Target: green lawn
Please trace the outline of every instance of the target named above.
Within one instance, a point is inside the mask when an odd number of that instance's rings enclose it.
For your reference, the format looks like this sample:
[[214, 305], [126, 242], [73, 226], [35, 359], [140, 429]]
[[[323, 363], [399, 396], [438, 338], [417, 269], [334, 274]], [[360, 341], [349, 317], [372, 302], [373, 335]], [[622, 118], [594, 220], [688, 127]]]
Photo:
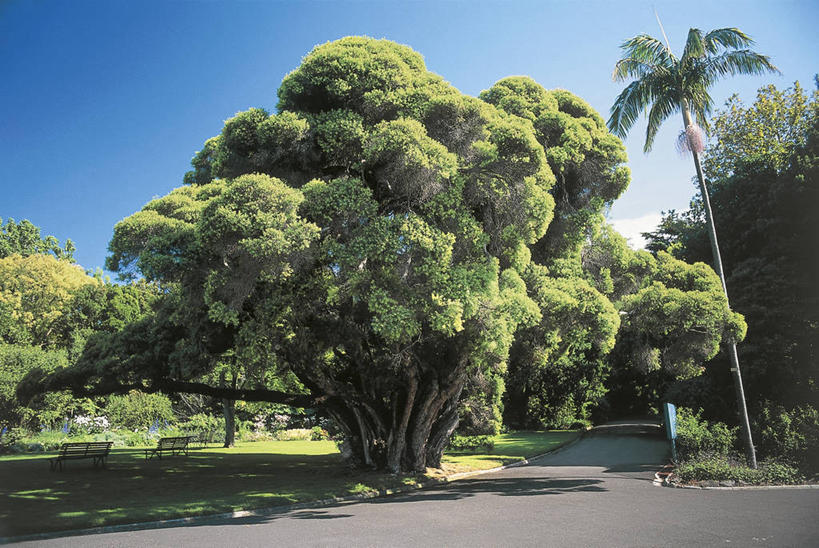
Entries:
[[[51, 454], [0, 456], [0, 537], [155, 520], [273, 506], [398, 487], [423, 479], [353, 471], [344, 465], [333, 442], [288, 441], [241, 443], [231, 449], [211, 448], [190, 451], [189, 457], [179, 456], [145, 461], [143, 449], [121, 448], [112, 450], [106, 470], [92, 468], [90, 460], [67, 461], [63, 472], [50, 472], [47, 459]], [[444, 473], [490, 468], [544, 452], [577, 437], [577, 432], [526, 432], [499, 436], [492, 454], [455, 454], [444, 457]]]
[[549, 431], [545, 432], [517, 432], [496, 436], [494, 449], [490, 453], [456, 452], [445, 454], [442, 464], [444, 471], [448, 473], [489, 469], [508, 464], [548, 452], [575, 439], [579, 436], [579, 431]]

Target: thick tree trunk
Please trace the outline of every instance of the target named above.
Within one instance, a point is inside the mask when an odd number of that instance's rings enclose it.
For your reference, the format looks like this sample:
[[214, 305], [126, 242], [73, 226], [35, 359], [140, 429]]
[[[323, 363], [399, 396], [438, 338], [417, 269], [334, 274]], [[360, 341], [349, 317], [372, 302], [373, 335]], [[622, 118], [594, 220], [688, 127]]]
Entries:
[[[734, 341], [728, 341], [727, 348], [731, 363], [731, 370], [733, 378], [741, 433], [745, 447], [746, 459], [749, 466], [756, 469], [757, 465], [756, 456], [751, 433], [742, 380], [736, 345]], [[710, 204], [710, 200], [703, 172], [697, 150], [691, 150], [693, 156], [705, 212], [709, 239], [711, 245], [715, 270], [720, 279], [727, 302], [728, 298], [727, 286], [723, 270], [714, 221]], [[692, 125], [692, 120], [687, 105], [683, 104], [684, 129]]]
[[349, 397], [350, 385], [338, 384], [330, 389], [335, 395], [330, 403], [330, 414], [342, 425], [346, 438], [343, 448], [347, 458], [355, 465], [397, 473], [405, 472], [424, 473], [428, 466], [439, 467], [444, 449], [458, 422], [457, 404], [466, 379], [467, 360], [456, 344], [452, 350], [435, 355], [437, 361], [423, 367], [417, 364], [405, 364], [402, 376], [393, 381], [390, 389], [363, 374], [357, 382], [355, 399]]
[[[418, 387], [418, 382], [414, 374], [410, 374], [407, 383], [407, 390], [399, 416], [394, 410], [393, 415], [393, 424], [392, 431], [387, 441], [388, 449], [386, 466], [388, 471], [392, 473], [397, 473], [400, 471], [406, 445], [406, 439], [408, 427]], [[397, 398], [394, 399], [394, 409], [401, 405]]]
[[224, 447], [226, 448], [235, 446], [235, 400], [222, 399], [223, 411], [225, 422], [225, 436]]
[[[224, 398], [222, 400], [223, 412], [225, 423], [225, 437], [223, 447], [227, 448], [235, 446], [235, 400]], [[220, 374], [220, 385], [223, 387], [227, 387], [226, 376], [225, 372], [223, 370]], [[236, 387], [236, 378], [234, 377], [231, 384], [234, 390]]]
[[434, 426], [432, 433], [427, 444], [427, 461], [425, 465], [436, 468], [440, 468], [442, 456], [450, 437], [458, 426], [459, 419], [458, 404], [462, 390], [462, 386], [454, 396], [450, 398], [441, 414], [439, 419]]

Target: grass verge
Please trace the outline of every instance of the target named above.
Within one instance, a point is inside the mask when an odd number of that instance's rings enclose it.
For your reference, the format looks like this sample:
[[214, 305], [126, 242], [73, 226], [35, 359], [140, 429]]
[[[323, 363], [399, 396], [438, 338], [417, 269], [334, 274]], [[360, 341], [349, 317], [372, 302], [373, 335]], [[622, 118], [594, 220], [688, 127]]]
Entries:
[[[355, 471], [343, 464], [334, 442], [274, 441], [269, 442], [241, 443], [231, 449], [211, 448], [191, 451], [189, 457], [179, 456], [145, 461], [143, 449], [125, 448], [112, 450], [106, 470], [92, 468], [90, 460], [68, 461], [63, 472], [49, 472], [48, 457], [54, 454], [0, 456], [0, 537], [6, 537], [117, 524], [151, 521], [276, 506], [370, 492], [411, 485], [424, 478]], [[493, 453], [457, 453], [444, 456], [443, 471], [430, 471], [429, 477], [439, 477], [452, 473], [492, 468], [539, 454], [555, 448], [577, 437], [577, 432], [552, 431], [514, 433], [497, 436]]]

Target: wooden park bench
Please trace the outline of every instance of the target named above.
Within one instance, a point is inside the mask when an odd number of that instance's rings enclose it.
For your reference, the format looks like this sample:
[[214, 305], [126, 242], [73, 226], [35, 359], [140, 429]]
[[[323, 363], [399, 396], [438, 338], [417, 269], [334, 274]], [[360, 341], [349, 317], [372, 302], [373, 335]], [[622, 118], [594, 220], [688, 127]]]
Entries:
[[103, 442], [71, 442], [62, 444], [58, 456], [50, 459], [51, 472], [58, 468], [63, 470], [63, 464], [64, 460], [83, 459], [88, 458], [93, 459], [93, 464], [95, 468], [99, 463], [104, 469], [105, 465], [105, 460], [108, 456], [113, 443], [112, 441], [107, 441]]
[[189, 445], [192, 439], [192, 436], [180, 436], [176, 437], [163, 437], [159, 439], [156, 448], [148, 449], [145, 450], [145, 459], [147, 460], [156, 455], [161, 459], [164, 452], [168, 452], [172, 455], [176, 455], [184, 453], [187, 457], [188, 453]]

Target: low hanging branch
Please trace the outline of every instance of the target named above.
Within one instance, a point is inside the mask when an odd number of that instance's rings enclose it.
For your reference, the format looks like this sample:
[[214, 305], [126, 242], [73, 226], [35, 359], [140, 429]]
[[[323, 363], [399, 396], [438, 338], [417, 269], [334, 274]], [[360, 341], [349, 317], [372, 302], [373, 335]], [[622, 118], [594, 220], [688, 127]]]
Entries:
[[126, 393], [132, 390], [137, 390], [147, 393], [161, 392], [168, 393], [183, 393], [198, 394], [220, 399], [276, 403], [286, 404], [295, 407], [313, 407], [320, 406], [327, 400], [327, 396], [315, 396], [308, 394], [295, 394], [265, 389], [237, 389], [226, 387], [218, 387], [203, 383], [183, 381], [172, 379], [156, 379], [146, 382], [126, 383], [104, 380], [94, 385], [74, 383], [72, 378], [65, 378], [58, 375], [46, 375], [41, 371], [33, 371], [17, 388], [17, 397], [22, 401], [29, 401], [35, 396], [44, 392], [68, 389], [77, 397], [86, 397]]

